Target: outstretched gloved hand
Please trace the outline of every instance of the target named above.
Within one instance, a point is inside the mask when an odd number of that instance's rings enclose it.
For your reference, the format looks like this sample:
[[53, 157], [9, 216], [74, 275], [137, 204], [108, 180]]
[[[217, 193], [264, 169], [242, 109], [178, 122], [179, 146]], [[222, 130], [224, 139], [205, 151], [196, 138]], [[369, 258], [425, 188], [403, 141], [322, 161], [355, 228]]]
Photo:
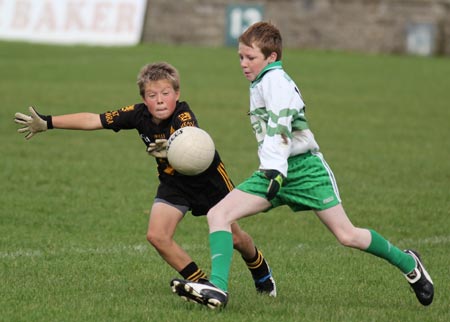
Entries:
[[25, 137], [27, 140], [33, 137], [36, 133], [43, 132], [49, 129], [53, 128], [52, 120], [52, 116], [50, 115], [45, 116], [38, 113], [34, 107], [30, 106], [29, 111], [31, 115], [28, 115], [20, 113], [15, 113], [15, 123], [22, 125], [24, 126], [16, 131], [20, 133], [27, 133]]

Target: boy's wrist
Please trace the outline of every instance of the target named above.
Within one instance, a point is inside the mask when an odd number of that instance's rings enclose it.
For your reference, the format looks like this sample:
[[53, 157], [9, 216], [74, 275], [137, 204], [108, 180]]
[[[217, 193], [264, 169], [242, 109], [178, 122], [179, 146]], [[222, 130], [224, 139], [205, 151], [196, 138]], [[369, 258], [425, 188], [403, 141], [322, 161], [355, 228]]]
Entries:
[[261, 170], [269, 181], [269, 184], [266, 192], [266, 196], [269, 201], [273, 199], [277, 195], [283, 184], [285, 178], [283, 174], [277, 170], [269, 169], [271, 170]]
[[45, 121], [47, 125], [47, 129], [51, 129], [55, 128], [53, 126], [52, 115], [43, 115], [37, 112], [36, 112], [40, 118], [44, 120]]

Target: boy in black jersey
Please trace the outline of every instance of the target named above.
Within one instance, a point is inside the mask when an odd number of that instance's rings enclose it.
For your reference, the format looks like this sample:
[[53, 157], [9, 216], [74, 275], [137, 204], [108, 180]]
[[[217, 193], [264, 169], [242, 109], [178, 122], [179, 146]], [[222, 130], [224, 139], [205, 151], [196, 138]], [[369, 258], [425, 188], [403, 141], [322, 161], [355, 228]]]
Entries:
[[[147, 148], [147, 152], [156, 159], [160, 181], [150, 215], [147, 238], [166, 262], [182, 275], [184, 279], [195, 281], [206, 278], [206, 275], [191, 258], [173, 239], [177, 225], [189, 209], [194, 216], [206, 215], [209, 209], [222, 199], [234, 186], [226, 171], [217, 151], [210, 167], [204, 172], [195, 176], [185, 176], [175, 171], [168, 162], [165, 150], [169, 136], [179, 128], [186, 126], [198, 126], [197, 120], [187, 103], [179, 101], [180, 93], [179, 75], [176, 69], [168, 63], [162, 62], [145, 65], [138, 75], [137, 83], [143, 102], [100, 114], [86, 112], [56, 116], [47, 116], [39, 114], [33, 107], [29, 107], [30, 115], [16, 113], [15, 122], [24, 126], [17, 131], [26, 134], [25, 138], [29, 139], [37, 133], [52, 129], [92, 130], [103, 129], [111, 129], [116, 132], [125, 129], [136, 129]], [[251, 237], [235, 223], [232, 226], [234, 246], [240, 253], [251, 273], [258, 292], [276, 296], [276, 286], [269, 267], [262, 254], [255, 246]]]

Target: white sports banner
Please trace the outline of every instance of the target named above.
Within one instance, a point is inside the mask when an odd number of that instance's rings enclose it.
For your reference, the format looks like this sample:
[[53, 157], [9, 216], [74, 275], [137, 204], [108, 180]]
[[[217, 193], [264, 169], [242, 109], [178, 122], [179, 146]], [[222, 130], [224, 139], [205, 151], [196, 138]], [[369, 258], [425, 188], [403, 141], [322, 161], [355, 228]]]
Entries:
[[140, 42], [144, 22], [147, 0], [0, 0], [0, 39], [9, 40], [16, 40], [46, 43], [73, 44], [109, 45], [133, 45]]

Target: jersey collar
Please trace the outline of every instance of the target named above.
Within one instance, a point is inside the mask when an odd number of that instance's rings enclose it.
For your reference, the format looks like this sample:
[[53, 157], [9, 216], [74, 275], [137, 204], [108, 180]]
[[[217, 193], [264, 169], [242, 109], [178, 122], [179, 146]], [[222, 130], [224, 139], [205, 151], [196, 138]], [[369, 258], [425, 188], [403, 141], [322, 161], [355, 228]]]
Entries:
[[255, 85], [260, 82], [260, 81], [262, 78], [268, 71], [276, 69], [282, 69], [282, 61], [275, 61], [275, 62], [268, 64], [257, 76], [253, 82], [252, 80], [251, 86]]

